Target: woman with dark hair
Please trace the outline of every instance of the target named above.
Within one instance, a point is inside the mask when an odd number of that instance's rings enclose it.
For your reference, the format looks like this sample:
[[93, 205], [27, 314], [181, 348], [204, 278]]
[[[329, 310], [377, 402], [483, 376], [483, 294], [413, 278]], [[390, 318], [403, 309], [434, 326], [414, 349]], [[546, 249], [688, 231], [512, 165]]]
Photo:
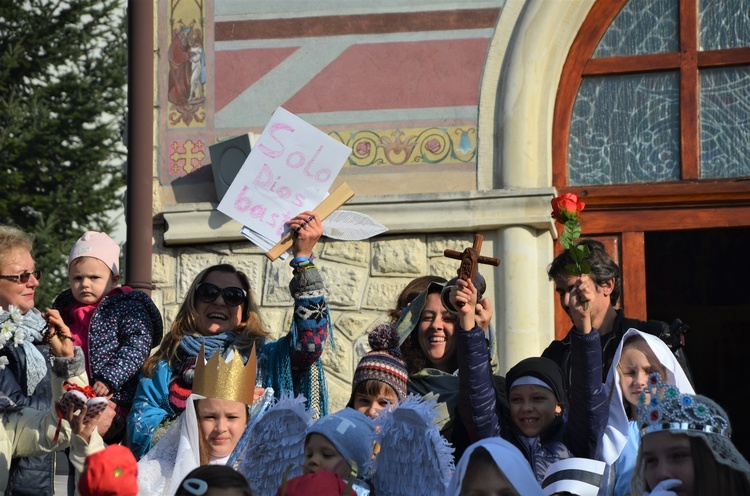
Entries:
[[[263, 327], [247, 276], [232, 265], [222, 264], [207, 268], [195, 278], [169, 331], [164, 337], [159, 348], [145, 363], [132, 409], [128, 418], [128, 442], [135, 455], [140, 458], [150, 449], [155, 434], [160, 426], [168, 428], [184, 410], [191, 391], [196, 359], [201, 347], [205, 347], [207, 360], [217, 351], [225, 357], [234, 349], [246, 360], [254, 345], [258, 352], [260, 364], [266, 363], [259, 375], [263, 378], [262, 387], [271, 387], [278, 396], [283, 390], [308, 397], [308, 406], [322, 416], [327, 414], [327, 399], [324, 373], [319, 359], [328, 333], [328, 308], [324, 295], [322, 278], [312, 262], [312, 251], [323, 230], [320, 218], [308, 210], [287, 222], [294, 235], [292, 268], [294, 275], [289, 287], [296, 303], [292, 327], [287, 335], [277, 341], [267, 342], [268, 333]], [[160, 427], [159, 434], [167, 430]]]
[[705, 396], [684, 393], [675, 386], [663, 383], [659, 373], [651, 373], [648, 379], [648, 385], [640, 395], [638, 410], [638, 426], [641, 439], [630, 489], [633, 496], [669, 496], [677, 494], [687, 496], [710, 495], [750, 495], [750, 464], [737, 449], [731, 440], [732, 430], [728, 416], [722, 407]]
[[[486, 298], [478, 301], [475, 307], [475, 320], [477, 325], [472, 329], [459, 332], [458, 316], [444, 307], [441, 295], [446, 283], [445, 279], [434, 276], [424, 276], [414, 280], [405, 287], [397, 301], [397, 308], [390, 312], [391, 317], [397, 320], [395, 326], [402, 342], [401, 349], [409, 373], [408, 392], [422, 395], [435, 394], [447, 408], [447, 422], [441, 427], [441, 435], [456, 447], [454, 455], [457, 461], [467, 446], [480, 439], [479, 433], [485, 429], [483, 424], [497, 418], [494, 411], [490, 412], [479, 404], [470, 405], [478, 396], [469, 396], [473, 386], [468, 375], [458, 376], [460, 360], [468, 359], [463, 365], [467, 367], [484, 367], [491, 372], [491, 356], [486, 335], [492, 315], [490, 301]], [[481, 393], [480, 403], [508, 411], [505, 399], [505, 379], [500, 376], [492, 376], [494, 389], [490, 388]]]

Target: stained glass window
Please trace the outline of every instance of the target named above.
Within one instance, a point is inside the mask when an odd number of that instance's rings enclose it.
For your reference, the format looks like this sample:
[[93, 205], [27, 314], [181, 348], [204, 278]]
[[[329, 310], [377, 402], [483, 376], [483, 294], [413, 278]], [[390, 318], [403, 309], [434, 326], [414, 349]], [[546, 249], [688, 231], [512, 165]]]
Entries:
[[[567, 186], [604, 185], [723, 178], [750, 177], [750, 57], [747, 49], [750, 45], [750, 5], [747, 0], [699, 0], [695, 2], [674, 0], [624, 0], [618, 13], [605, 11], [612, 0], [597, 0], [601, 18], [614, 19], [606, 28], [595, 21], [584, 29], [605, 29], [592, 52], [590, 63], [581, 65], [581, 79], [573, 103], [566, 151]], [[687, 8], [698, 9], [688, 13]]]
[[680, 178], [679, 147], [679, 97], [677, 72], [653, 74], [587, 78], [583, 81], [574, 106], [568, 152], [569, 174], [568, 181], [570, 185], [595, 185], [676, 180]]
[[622, 9], [610, 25], [593, 54], [593, 58], [674, 52], [678, 50], [678, 7], [677, 0], [631, 0]]
[[747, 0], [700, 0], [698, 9], [699, 21], [699, 50], [714, 50], [745, 47], [750, 46], [750, 6]]
[[701, 178], [725, 178], [750, 176], [750, 66], [727, 67], [701, 70], [700, 118], [701, 156]]

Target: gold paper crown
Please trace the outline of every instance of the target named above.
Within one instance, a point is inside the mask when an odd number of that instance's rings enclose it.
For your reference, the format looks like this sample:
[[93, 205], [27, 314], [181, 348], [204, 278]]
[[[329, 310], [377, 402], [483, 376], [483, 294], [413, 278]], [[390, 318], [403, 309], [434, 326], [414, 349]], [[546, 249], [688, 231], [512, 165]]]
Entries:
[[256, 379], [257, 363], [255, 347], [254, 345], [246, 365], [244, 365], [239, 353], [235, 350], [233, 359], [228, 363], [221, 357], [221, 353], [217, 350], [209, 360], [205, 362], [205, 350], [203, 345], [197, 358], [192, 393], [209, 398], [216, 398], [241, 402], [247, 405], [252, 405], [254, 401], [254, 392]]

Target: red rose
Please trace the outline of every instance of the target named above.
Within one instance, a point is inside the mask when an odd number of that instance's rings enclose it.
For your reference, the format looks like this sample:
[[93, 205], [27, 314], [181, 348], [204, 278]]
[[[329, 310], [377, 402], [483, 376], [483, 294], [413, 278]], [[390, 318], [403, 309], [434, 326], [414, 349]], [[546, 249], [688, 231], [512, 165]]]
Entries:
[[557, 221], [564, 224], [567, 220], [577, 218], [580, 213], [585, 207], [585, 203], [579, 200], [579, 198], [574, 193], [567, 193], [560, 197], [556, 197], [551, 200], [552, 212], [551, 216]]

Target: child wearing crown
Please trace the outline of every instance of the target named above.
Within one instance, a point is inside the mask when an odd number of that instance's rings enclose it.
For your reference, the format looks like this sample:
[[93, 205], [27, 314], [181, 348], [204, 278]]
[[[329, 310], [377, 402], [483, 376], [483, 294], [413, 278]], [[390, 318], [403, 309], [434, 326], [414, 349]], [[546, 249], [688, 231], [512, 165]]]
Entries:
[[277, 341], [271, 341], [262, 323], [248, 277], [234, 266], [226, 264], [212, 266], [199, 273], [191, 285], [169, 332], [164, 337], [159, 347], [144, 365], [127, 425], [129, 445], [137, 457], [147, 453], [158, 434], [164, 433], [186, 407], [186, 402], [191, 393], [196, 358], [201, 347], [205, 347], [207, 358], [217, 352], [226, 358], [234, 349], [246, 360], [253, 345], [258, 350], [259, 360], [265, 364], [262, 368], [262, 386], [271, 388], [278, 395], [284, 392], [302, 393], [307, 399], [309, 407], [321, 415], [327, 414], [327, 387], [320, 357], [329, 331], [329, 317], [322, 278], [313, 262], [312, 251], [323, 230], [320, 218], [311, 212], [304, 212], [287, 222], [293, 233], [292, 259], [293, 277], [289, 287], [295, 302], [292, 329]]
[[750, 494], [750, 464], [738, 451], [731, 440], [731, 426], [726, 412], [715, 402], [701, 395], [683, 394], [674, 386], [662, 383], [659, 373], [649, 375], [648, 385], [640, 395], [638, 409], [638, 426], [642, 437], [631, 487], [633, 496], [746, 495]]
[[602, 439], [601, 458], [607, 464], [603, 484], [608, 490], [607, 494], [622, 496], [630, 494], [630, 482], [635, 466], [640, 438], [636, 421], [636, 410], [640, 395], [647, 383], [649, 372], [660, 372], [665, 381], [685, 393], [694, 393], [691, 383], [674, 355], [662, 340], [652, 335], [630, 328], [624, 335], [614, 355], [613, 365], [609, 370], [605, 386], [609, 400], [609, 420]]
[[246, 366], [237, 353], [232, 353], [232, 358], [227, 362], [216, 352], [206, 364], [204, 348], [198, 357], [193, 384], [192, 393], [187, 402], [186, 408], [176, 424], [172, 426], [158, 444], [138, 462], [139, 494], [160, 495], [174, 495], [186, 475], [195, 468], [206, 465], [236, 465], [237, 456], [232, 457], [235, 450], [242, 451], [240, 441], [251, 417], [257, 410], [250, 410], [256, 399], [255, 390], [257, 360], [253, 349]]

